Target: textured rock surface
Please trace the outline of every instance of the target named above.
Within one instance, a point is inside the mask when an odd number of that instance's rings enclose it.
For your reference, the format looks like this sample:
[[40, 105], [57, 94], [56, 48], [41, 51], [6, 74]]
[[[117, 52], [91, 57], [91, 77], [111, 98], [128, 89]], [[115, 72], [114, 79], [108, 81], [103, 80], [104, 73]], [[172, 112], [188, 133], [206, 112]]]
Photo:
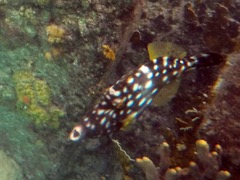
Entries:
[[240, 137], [240, 129], [239, 131], [240, 123], [240, 115], [239, 111], [240, 107], [240, 70], [240, 54], [232, 54], [228, 56], [229, 63], [224, 70], [217, 83], [215, 89], [216, 96], [213, 102], [207, 109], [205, 115], [205, 120], [202, 124], [202, 126], [199, 131], [200, 132], [200, 136], [206, 138], [209, 142], [221, 144], [224, 150], [224, 159], [223, 163], [227, 166], [231, 166], [233, 171], [233, 172], [237, 173], [232, 177], [239, 177], [240, 159], [240, 141], [238, 137]]
[[0, 150], [0, 165], [1, 163], [0, 170], [0, 179], [3, 180], [19, 180], [23, 179], [23, 175], [21, 169], [15, 161], [13, 161], [9, 156], [8, 157], [4, 151]]

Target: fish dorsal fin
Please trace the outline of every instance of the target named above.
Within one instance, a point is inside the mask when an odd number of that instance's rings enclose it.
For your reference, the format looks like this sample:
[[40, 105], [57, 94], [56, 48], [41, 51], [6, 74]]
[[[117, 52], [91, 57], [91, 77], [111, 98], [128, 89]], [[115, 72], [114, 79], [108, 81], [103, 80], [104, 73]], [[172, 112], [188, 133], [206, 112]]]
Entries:
[[182, 79], [178, 78], [174, 80], [170, 83], [166, 85], [162, 88], [159, 91], [154, 98], [152, 103], [151, 105], [155, 107], [163, 106], [167, 104], [176, 94], [178, 91], [180, 84], [181, 80]]
[[148, 44], [148, 47], [147, 45], [150, 60], [157, 59], [155, 58], [166, 56], [171, 56], [177, 58], [182, 58], [186, 56], [186, 52], [183, 48], [176, 44], [175, 43], [167, 42], [154, 41], [154, 42]]

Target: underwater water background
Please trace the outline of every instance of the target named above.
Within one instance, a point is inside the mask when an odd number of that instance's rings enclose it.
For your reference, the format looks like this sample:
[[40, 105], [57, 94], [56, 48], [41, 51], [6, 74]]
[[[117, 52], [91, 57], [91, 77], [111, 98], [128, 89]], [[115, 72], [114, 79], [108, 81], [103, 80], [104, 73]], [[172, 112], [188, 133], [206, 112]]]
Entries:
[[[113, 180], [198, 179], [240, 179], [240, 121], [240, 90], [240, 26], [240, 2], [236, 0], [199, 1], [135, 0], [106, 0], [102, 1], [92, 0], [73, 1], [67, 0], [0, 0], [0, 180], [78, 180]], [[116, 132], [112, 137], [88, 138], [78, 142], [71, 142], [68, 136], [74, 125], [79, 122], [86, 112], [92, 108], [104, 90], [115, 82], [123, 75], [142, 64], [148, 61], [147, 45], [153, 41], [168, 42], [169, 50], [176, 43], [189, 54], [194, 55], [203, 52], [214, 52], [226, 55], [226, 63], [221, 65], [204, 69], [197, 69], [186, 73], [181, 79], [181, 84], [177, 92], [170, 101], [159, 106], [151, 106], [125, 131]]]

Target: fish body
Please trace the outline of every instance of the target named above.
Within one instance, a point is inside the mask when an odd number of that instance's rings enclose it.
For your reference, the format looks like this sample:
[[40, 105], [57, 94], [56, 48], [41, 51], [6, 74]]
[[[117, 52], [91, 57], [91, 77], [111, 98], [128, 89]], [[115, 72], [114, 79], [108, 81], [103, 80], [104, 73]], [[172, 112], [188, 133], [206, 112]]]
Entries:
[[92, 136], [100, 136], [111, 133], [118, 130], [123, 129], [134, 120], [138, 118], [142, 113], [152, 102], [157, 93], [164, 87], [175, 80], [190, 68], [197, 67], [211, 66], [212, 65], [219, 64], [223, 59], [221, 55], [214, 53], [210, 53], [206, 54], [201, 54], [197, 56], [186, 57], [181, 59], [165, 56], [154, 59], [125, 75], [106, 91], [101, 98], [98, 104], [96, 104], [94, 108], [85, 115], [80, 123], [74, 127], [70, 135], [70, 139], [74, 141], [81, 139], [85, 136], [91, 137]]

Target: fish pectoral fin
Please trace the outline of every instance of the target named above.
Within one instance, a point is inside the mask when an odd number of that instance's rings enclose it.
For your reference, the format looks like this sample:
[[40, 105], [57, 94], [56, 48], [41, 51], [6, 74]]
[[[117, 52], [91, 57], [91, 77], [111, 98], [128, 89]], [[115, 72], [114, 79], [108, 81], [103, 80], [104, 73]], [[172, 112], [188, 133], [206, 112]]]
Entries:
[[124, 131], [128, 130], [129, 126], [130, 128], [130, 124], [132, 124], [136, 119], [135, 115], [134, 114], [136, 113], [133, 113], [128, 116], [128, 117], [121, 121], [122, 125], [121, 130], [126, 130]]
[[151, 105], [155, 107], [158, 107], [166, 105], [176, 94], [178, 91], [181, 81], [181, 80], [182, 79], [178, 78], [176, 79], [170, 83], [166, 85], [162, 88], [159, 91], [154, 98], [152, 103]]
[[153, 42], [148, 44], [147, 49], [148, 49], [149, 57], [151, 61], [159, 57], [168, 56], [172, 56], [176, 58], [182, 58], [186, 56], [186, 52], [183, 48], [178, 45], [174, 43], [168, 42], [155, 41]]

